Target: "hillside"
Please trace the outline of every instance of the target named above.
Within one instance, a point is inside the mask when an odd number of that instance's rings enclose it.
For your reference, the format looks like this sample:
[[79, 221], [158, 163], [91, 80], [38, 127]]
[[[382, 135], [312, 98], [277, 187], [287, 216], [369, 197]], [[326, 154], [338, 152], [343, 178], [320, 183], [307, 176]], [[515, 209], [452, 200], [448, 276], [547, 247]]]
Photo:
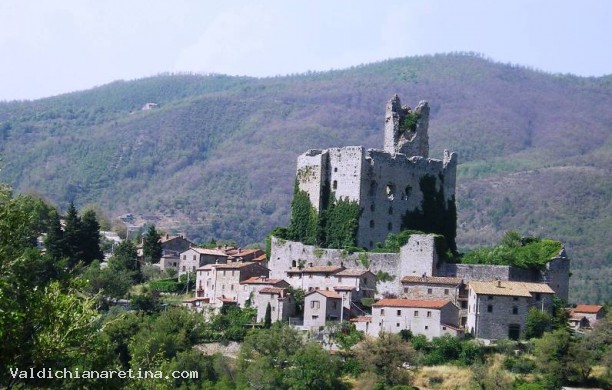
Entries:
[[[431, 105], [430, 134], [431, 156], [438, 159], [446, 147], [457, 152], [460, 160], [457, 198], [459, 213], [458, 242], [460, 249], [495, 243], [507, 229], [565, 241], [573, 266], [571, 300], [592, 302], [612, 299], [607, 281], [612, 278], [611, 218], [612, 114], [612, 76], [589, 78], [550, 74], [492, 62], [472, 55], [439, 55], [391, 60], [344, 70], [262, 79], [220, 76], [166, 75], [129, 82], [116, 82], [95, 89], [33, 101], [0, 103], [0, 154], [3, 158], [0, 180], [22, 191], [36, 192], [65, 209], [71, 199], [78, 205], [98, 203], [113, 216], [129, 211], [170, 230], [183, 231], [196, 240], [235, 239], [242, 245], [261, 241], [270, 228], [287, 223], [297, 155], [310, 148], [353, 145], [381, 148], [385, 103], [396, 92], [412, 107], [425, 98]], [[139, 110], [148, 101], [159, 105], [151, 111]]]

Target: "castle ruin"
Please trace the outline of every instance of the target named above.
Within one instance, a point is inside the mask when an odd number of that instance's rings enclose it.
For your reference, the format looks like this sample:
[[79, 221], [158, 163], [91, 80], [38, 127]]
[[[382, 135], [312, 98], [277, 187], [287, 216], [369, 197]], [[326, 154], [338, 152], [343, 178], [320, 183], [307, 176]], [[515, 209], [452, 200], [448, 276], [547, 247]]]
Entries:
[[424, 230], [444, 235], [453, 250], [456, 231], [455, 187], [457, 160], [457, 154], [445, 150], [442, 160], [429, 158], [428, 130], [429, 122], [429, 107], [427, 101], [421, 101], [415, 109], [401, 105], [400, 97], [396, 95], [387, 103], [384, 130], [384, 150], [365, 148], [361, 146], [352, 146], [320, 150], [312, 149], [298, 157], [297, 168], [297, 181], [299, 189], [306, 192], [314, 208], [320, 213], [330, 193], [337, 199], [345, 199], [356, 202], [361, 210], [355, 242], [357, 246], [372, 249], [376, 243], [383, 242], [389, 233], [396, 233], [407, 229]]

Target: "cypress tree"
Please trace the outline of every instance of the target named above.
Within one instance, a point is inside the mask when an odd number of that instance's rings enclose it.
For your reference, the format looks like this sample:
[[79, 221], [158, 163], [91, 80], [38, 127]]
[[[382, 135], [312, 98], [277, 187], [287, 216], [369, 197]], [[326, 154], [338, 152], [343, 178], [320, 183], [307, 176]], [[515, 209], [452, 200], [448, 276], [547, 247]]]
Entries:
[[95, 214], [94, 210], [87, 210], [82, 217], [82, 233], [81, 248], [83, 255], [82, 259], [86, 265], [90, 264], [93, 260], [103, 260], [103, 254], [100, 248], [100, 227]]
[[82, 228], [82, 222], [78, 214], [73, 202], [71, 202], [65, 218], [65, 227], [63, 236], [64, 238], [65, 250], [64, 254], [68, 259], [68, 267], [73, 268], [83, 257], [83, 253], [81, 245], [83, 235]]
[[265, 314], [264, 319], [264, 327], [265, 329], [269, 329], [271, 326], [271, 305], [269, 302], [267, 305]]
[[158, 263], [162, 255], [161, 237], [157, 231], [155, 225], [151, 225], [148, 230], [143, 240], [143, 255], [146, 262], [153, 263]]
[[52, 209], [49, 214], [49, 220], [47, 230], [47, 235], [45, 238], [45, 245], [46, 253], [55, 261], [57, 261], [64, 257], [65, 253], [64, 233], [61, 227], [60, 219], [56, 209]]

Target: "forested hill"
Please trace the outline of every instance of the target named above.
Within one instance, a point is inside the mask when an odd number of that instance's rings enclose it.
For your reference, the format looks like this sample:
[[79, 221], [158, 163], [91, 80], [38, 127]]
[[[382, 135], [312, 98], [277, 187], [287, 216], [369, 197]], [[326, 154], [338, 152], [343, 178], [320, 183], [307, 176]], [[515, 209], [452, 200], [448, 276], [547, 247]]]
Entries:
[[[422, 98], [431, 102], [430, 129], [431, 157], [440, 158], [445, 147], [458, 153], [460, 161], [457, 199], [459, 211], [458, 245], [462, 248], [495, 243], [506, 229], [565, 241], [573, 266], [571, 300], [592, 302], [612, 299], [608, 282], [612, 277], [611, 225], [612, 163], [612, 76], [592, 78], [548, 74], [516, 66], [494, 63], [473, 55], [438, 55], [391, 60], [344, 70], [262, 79], [213, 75], [166, 75], [128, 82], [117, 82], [93, 89], [35, 101], [0, 103], [0, 154], [3, 158], [0, 181], [11, 183], [19, 191], [39, 193], [65, 210], [70, 199], [78, 205], [98, 203], [112, 215], [129, 212], [169, 229], [185, 232], [195, 240], [234, 239], [242, 245], [258, 241], [274, 226], [287, 224], [297, 155], [310, 148], [352, 145], [382, 147], [385, 103], [396, 92], [405, 104], [415, 106]], [[150, 102], [158, 107], [144, 112], [140, 107]]]

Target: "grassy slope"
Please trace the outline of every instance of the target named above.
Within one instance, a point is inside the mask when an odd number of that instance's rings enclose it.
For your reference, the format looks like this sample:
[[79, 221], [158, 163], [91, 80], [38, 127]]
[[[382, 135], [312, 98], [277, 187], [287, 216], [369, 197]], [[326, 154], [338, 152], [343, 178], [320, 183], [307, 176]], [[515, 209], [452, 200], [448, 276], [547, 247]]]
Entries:
[[[266, 79], [184, 75], [149, 78], [132, 82], [117, 82], [96, 89], [37, 101], [0, 104], [0, 152], [4, 159], [0, 180], [12, 183], [21, 191], [36, 191], [63, 207], [73, 198], [78, 204], [98, 203], [115, 215], [127, 211], [159, 218], [156, 223], [187, 232], [191, 237], [236, 239], [240, 244], [261, 240], [269, 228], [286, 223], [297, 155], [308, 149], [348, 145], [382, 146], [384, 105], [393, 93], [399, 93], [404, 103], [414, 106], [421, 99], [428, 99], [432, 108], [430, 128], [431, 157], [440, 157], [445, 147], [458, 152], [460, 160], [458, 187], [459, 225], [458, 242], [464, 248], [497, 242], [504, 231], [514, 229], [524, 233], [548, 236], [565, 242], [574, 265], [572, 300], [588, 301], [612, 299], [612, 293], [605, 282], [610, 279], [612, 252], [609, 244], [611, 179], [612, 77], [590, 78], [551, 75], [462, 55], [440, 56], [392, 60], [345, 70]], [[159, 109], [145, 112], [138, 110], [146, 102], [158, 102]]]

